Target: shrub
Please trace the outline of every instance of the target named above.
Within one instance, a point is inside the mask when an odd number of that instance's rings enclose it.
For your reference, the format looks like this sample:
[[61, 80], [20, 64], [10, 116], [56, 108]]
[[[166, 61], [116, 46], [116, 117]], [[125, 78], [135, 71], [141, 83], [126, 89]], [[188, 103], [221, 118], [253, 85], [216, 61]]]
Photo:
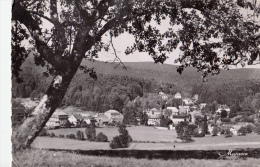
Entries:
[[193, 136], [196, 137], [205, 137], [205, 133], [202, 129], [200, 132], [198, 128], [196, 128], [193, 132]]
[[84, 140], [84, 133], [82, 131], [78, 130], [76, 133], [76, 136], [78, 140]]
[[222, 118], [221, 121], [224, 122], [230, 122], [230, 118]]
[[224, 134], [226, 138], [228, 137], [232, 137], [233, 135], [233, 133], [229, 130], [231, 129], [227, 129], [227, 131], [226, 129]]
[[70, 134], [66, 136], [67, 138], [72, 139], [76, 139], [76, 136], [74, 134]]
[[259, 136], [260, 134], [260, 123], [255, 129], [255, 134], [256, 132]]
[[238, 136], [245, 136], [247, 132], [247, 128], [242, 126], [238, 131]]
[[219, 132], [219, 128], [217, 127], [213, 127], [212, 132], [212, 136], [217, 136]]
[[252, 133], [254, 129], [254, 126], [249, 124], [249, 125], [246, 126], [247, 132], [248, 133]]
[[130, 144], [132, 141], [132, 137], [129, 135], [125, 125], [119, 125], [119, 130], [118, 130], [120, 134], [120, 135], [113, 138], [114, 139], [110, 142], [110, 146], [112, 149], [119, 148], [128, 148]]
[[64, 135], [63, 134], [59, 134], [59, 138], [64, 138]]
[[243, 120], [245, 122], [254, 123], [254, 118], [252, 117], [244, 117]]
[[50, 136], [50, 133], [45, 134], [48, 136]]
[[240, 120], [240, 118], [235, 118], [235, 122], [239, 122]]
[[221, 129], [220, 132], [220, 134], [225, 134], [225, 129]]
[[47, 131], [44, 127], [39, 134], [39, 136], [47, 136]]
[[50, 137], [55, 137], [55, 134], [52, 132], [50, 135]]
[[85, 130], [87, 140], [91, 141], [95, 141], [96, 137], [96, 130], [94, 125], [92, 124], [89, 125], [88, 124]]
[[107, 136], [101, 132], [96, 136], [96, 140], [94, 141], [101, 142], [107, 142], [108, 140]]

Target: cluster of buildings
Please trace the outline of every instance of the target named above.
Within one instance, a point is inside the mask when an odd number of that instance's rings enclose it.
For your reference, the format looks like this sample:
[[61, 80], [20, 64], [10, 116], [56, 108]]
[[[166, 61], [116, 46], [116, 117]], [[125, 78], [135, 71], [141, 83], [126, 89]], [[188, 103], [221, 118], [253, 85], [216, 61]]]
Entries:
[[115, 110], [109, 110], [103, 113], [98, 113], [92, 114], [88, 113], [74, 114], [69, 115], [66, 113], [62, 111], [59, 110], [54, 113], [46, 124], [46, 127], [50, 128], [69, 127], [74, 127], [95, 123], [96, 126], [105, 126], [112, 123], [122, 123], [123, 121], [123, 115], [119, 112]]
[[[192, 98], [184, 98], [182, 99], [182, 95], [180, 93], [176, 93], [174, 96], [174, 99], [178, 99], [182, 100], [182, 101], [182, 105], [177, 108], [178, 107], [167, 107], [166, 110], [159, 110], [155, 108], [144, 111], [145, 112], [147, 113], [148, 117], [148, 125], [152, 125], [155, 126], [160, 124], [160, 119], [161, 115], [168, 115], [164, 112], [170, 111], [171, 114], [166, 117], [170, 118], [172, 120], [173, 124], [176, 124], [182, 121], [186, 121], [184, 120], [190, 121], [192, 120], [191, 115], [190, 113], [194, 110], [198, 109], [197, 108], [196, 106], [192, 106], [198, 99], [198, 95], [194, 95], [194, 97]], [[168, 98], [167, 95], [162, 92], [159, 92], [159, 94], [162, 98], [164, 100]]]

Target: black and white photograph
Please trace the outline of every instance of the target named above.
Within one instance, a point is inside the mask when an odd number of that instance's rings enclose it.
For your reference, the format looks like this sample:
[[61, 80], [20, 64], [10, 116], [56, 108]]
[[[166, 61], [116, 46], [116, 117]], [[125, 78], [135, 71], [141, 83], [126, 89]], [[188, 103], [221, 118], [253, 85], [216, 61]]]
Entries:
[[[9, 87], [0, 86], [8, 93], [1, 93], [1, 99], [5, 98], [9, 104], [5, 109], [1, 106], [1, 116], [8, 112], [8, 124], [1, 123], [1, 130], [10, 127], [9, 134], [1, 133], [10, 140], [10, 162], [4, 162], [3, 154], [0, 154], [0, 166], [25, 167], [37, 166], [66, 167], [169, 167], [173, 166], [196, 167], [206, 166], [219, 167], [259, 167], [260, 157], [260, 0], [254, 0], [12, 0], [6, 10], [10, 16], [7, 20], [10, 26], [6, 25], [10, 35], [1, 42], [10, 47], [10, 51], [1, 53], [1, 57], [9, 58], [10, 64], [6, 63], [10, 76], [2, 80], [3, 71], [1, 70], [1, 83], [8, 79]], [[0, 47], [2, 51], [9, 48]], [[1, 20], [5, 16], [1, 12]], [[5, 34], [1, 29], [1, 35]], [[1, 147], [5, 145], [1, 141]]]

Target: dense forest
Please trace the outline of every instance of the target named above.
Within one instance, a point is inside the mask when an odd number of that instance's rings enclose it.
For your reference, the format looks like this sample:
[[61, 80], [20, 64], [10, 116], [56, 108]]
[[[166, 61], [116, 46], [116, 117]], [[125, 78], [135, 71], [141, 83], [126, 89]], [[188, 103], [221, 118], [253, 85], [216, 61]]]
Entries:
[[[142, 99], [149, 102], [142, 102], [151, 104], [146, 108], [150, 108], [154, 107], [158, 108], [163, 106], [158, 105], [161, 102], [157, 100], [160, 90], [169, 95], [173, 95], [178, 92], [187, 97], [191, 97], [195, 94], [199, 94], [199, 102], [226, 104], [229, 106], [237, 106], [241, 107], [250, 102], [251, 107], [260, 110], [260, 97], [258, 93], [260, 93], [260, 69], [235, 69], [227, 71], [223, 71], [219, 75], [207, 77], [207, 82], [203, 82], [198, 72], [192, 68], [186, 68], [182, 75], [176, 73], [176, 66], [170, 65], [160, 65], [146, 62], [142, 63], [125, 63], [127, 68], [126, 70], [119, 66], [116, 69], [114, 64], [95, 61], [95, 62], [84, 61], [83, 65], [94, 68], [97, 73], [97, 80], [93, 79], [83, 72], [79, 70], [72, 81], [63, 101], [62, 106], [67, 106], [72, 105], [80, 107], [85, 110], [103, 112], [109, 109], [115, 109], [121, 112], [134, 101]], [[34, 66], [33, 60], [29, 57], [27, 61], [23, 66], [21, 76], [23, 79], [23, 83], [17, 83], [15, 78], [12, 79], [13, 82], [12, 93], [13, 98], [19, 97], [26, 98], [30, 97], [31, 99], [40, 98], [50, 83], [52, 77], [46, 77], [43, 74], [46, 69]], [[145, 109], [144, 105], [141, 109]]]

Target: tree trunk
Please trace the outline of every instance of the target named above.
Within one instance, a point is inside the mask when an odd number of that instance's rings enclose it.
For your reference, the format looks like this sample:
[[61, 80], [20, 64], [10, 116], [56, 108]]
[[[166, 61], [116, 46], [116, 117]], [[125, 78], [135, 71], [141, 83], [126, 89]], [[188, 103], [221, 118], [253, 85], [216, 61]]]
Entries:
[[61, 102], [68, 88], [70, 83], [78, 69], [77, 67], [79, 66], [82, 59], [75, 64], [74, 63], [74, 68], [70, 68], [65, 72], [63, 72], [63, 76], [61, 75], [56, 75], [53, 80], [51, 84], [39, 103], [36, 107], [33, 112], [22, 124], [17, 130], [16, 134], [13, 134], [13, 145], [14, 149], [20, 149], [30, 147], [30, 146], [38, 135], [47, 122]]

